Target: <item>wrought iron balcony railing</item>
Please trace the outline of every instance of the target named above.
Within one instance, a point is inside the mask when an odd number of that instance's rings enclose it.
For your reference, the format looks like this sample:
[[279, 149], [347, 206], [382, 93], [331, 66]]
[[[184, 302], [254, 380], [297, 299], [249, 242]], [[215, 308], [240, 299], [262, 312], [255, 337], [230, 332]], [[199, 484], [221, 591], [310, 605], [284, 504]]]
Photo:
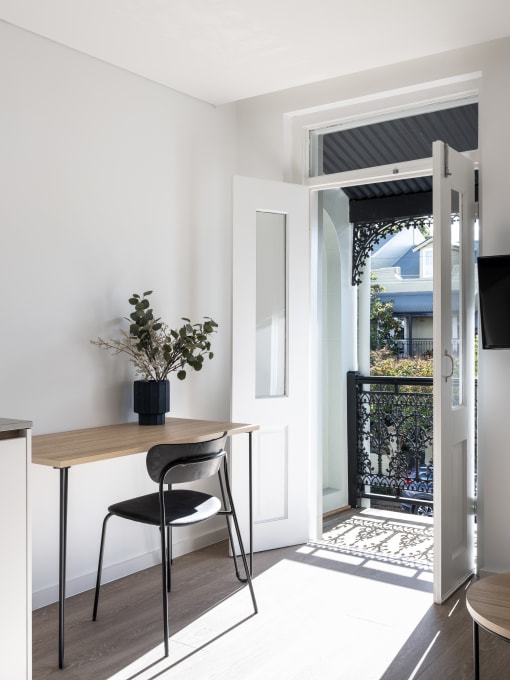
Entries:
[[404, 338], [396, 340], [398, 348], [398, 355], [402, 357], [432, 357], [433, 347], [433, 342], [432, 338], [413, 339]]
[[[433, 354], [433, 338], [425, 338], [415, 339], [403, 338], [395, 340], [398, 350], [398, 357], [411, 357], [432, 358]], [[452, 349], [455, 354], [459, 349], [459, 339], [452, 339]]]
[[432, 378], [380, 377], [368, 377], [349, 371], [348, 377], [349, 497], [350, 507], [358, 507], [362, 498], [394, 502], [404, 509], [430, 513], [433, 506], [432, 492], [433, 488], [433, 411]]

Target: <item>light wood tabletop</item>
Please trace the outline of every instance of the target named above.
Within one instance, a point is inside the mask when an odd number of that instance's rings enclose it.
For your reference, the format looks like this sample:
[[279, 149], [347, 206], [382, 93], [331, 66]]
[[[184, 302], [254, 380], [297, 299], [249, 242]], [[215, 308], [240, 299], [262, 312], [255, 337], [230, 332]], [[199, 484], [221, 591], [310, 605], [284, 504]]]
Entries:
[[490, 632], [510, 640], [510, 572], [482, 578], [471, 585], [466, 592], [466, 606], [473, 620]]
[[32, 440], [32, 463], [57, 468], [65, 468], [81, 464], [146, 452], [152, 445], [166, 443], [175, 443], [196, 442], [220, 436], [225, 432], [229, 435], [253, 432], [259, 429], [258, 425], [227, 422], [177, 418], [167, 418], [165, 425], [141, 426], [135, 422], [48, 434], [34, 436]]

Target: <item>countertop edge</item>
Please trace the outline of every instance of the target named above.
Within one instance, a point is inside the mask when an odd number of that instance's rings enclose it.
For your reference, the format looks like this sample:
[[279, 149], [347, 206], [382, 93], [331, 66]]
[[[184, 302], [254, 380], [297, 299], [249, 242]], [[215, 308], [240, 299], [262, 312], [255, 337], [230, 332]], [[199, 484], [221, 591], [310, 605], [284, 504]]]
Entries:
[[25, 420], [21, 420], [9, 418], [0, 418], [0, 432], [5, 432], [15, 430], [27, 429], [31, 429], [33, 425], [32, 421]]

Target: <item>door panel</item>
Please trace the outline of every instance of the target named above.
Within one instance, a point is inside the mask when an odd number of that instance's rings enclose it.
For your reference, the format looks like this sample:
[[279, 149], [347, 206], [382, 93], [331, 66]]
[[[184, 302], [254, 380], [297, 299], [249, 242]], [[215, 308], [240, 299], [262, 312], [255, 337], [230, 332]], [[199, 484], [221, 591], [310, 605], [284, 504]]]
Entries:
[[[304, 542], [308, 539], [310, 466], [309, 426], [310, 410], [310, 311], [310, 260], [308, 190], [304, 187], [235, 176], [233, 196], [233, 333], [232, 398], [231, 417], [237, 422], [252, 422], [261, 426], [253, 436], [253, 468], [254, 550], [262, 550]], [[235, 490], [245, 488], [247, 457], [243, 451], [243, 442], [233, 441], [231, 446], [240, 448], [231, 458], [234, 493], [244, 535], [248, 535], [248, 498]]]
[[[278, 521], [288, 518], [288, 481], [289, 477], [288, 462], [287, 427], [275, 428], [264, 427], [259, 436], [258, 449], [258, 460], [256, 466], [257, 474], [255, 486], [254, 514], [258, 522]], [[271, 479], [271, 494], [267, 493], [268, 485], [265, 479]]]
[[436, 602], [442, 602], [464, 582], [474, 570], [474, 280], [474, 168], [473, 163], [441, 142], [435, 142], [433, 146], [434, 179], [433, 186], [434, 216], [434, 527], [435, 533], [434, 556], [434, 597]]

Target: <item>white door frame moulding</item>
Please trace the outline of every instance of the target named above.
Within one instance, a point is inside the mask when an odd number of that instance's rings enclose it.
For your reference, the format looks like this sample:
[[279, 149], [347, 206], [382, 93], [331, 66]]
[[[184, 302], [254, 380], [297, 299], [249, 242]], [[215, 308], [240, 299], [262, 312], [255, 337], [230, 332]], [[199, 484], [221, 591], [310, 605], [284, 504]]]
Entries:
[[[423, 176], [432, 176], [432, 157], [418, 160], [310, 178], [310, 144], [311, 132], [358, 126], [374, 122], [412, 115], [478, 101], [482, 72], [474, 72], [456, 76], [369, 94], [308, 108], [283, 113], [284, 172], [283, 177], [285, 182], [307, 185], [310, 192], [311, 286], [311, 318], [317, 318], [317, 270], [318, 226], [317, 201], [318, 191]], [[318, 456], [312, 463], [309, 491], [310, 507], [322, 508], [322, 457]], [[318, 376], [310, 385], [317, 406], [310, 419], [311, 428], [310, 441], [315, 443], [317, 452], [320, 439], [318, 406], [320, 390]], [[322, 520], [320, 511], [316, 517], [309, 517], [310, 536], [320, 535]], [[311, 337], [311, 345], [317, 352], [320, 342], [316, 325]], [[478, 168], [478, 151], [465, 153]]]
[[[432, 157], [411, 161], [368, 168], [307, 178], [304, 182], [312, 192], [320, 191], [329, 189], [363, 185], [388, 181], [393, 181], [426, 176], [432, 176]], [[478, 150], [461, 153], [472, 161], [477, 169], [478, 166]]]

